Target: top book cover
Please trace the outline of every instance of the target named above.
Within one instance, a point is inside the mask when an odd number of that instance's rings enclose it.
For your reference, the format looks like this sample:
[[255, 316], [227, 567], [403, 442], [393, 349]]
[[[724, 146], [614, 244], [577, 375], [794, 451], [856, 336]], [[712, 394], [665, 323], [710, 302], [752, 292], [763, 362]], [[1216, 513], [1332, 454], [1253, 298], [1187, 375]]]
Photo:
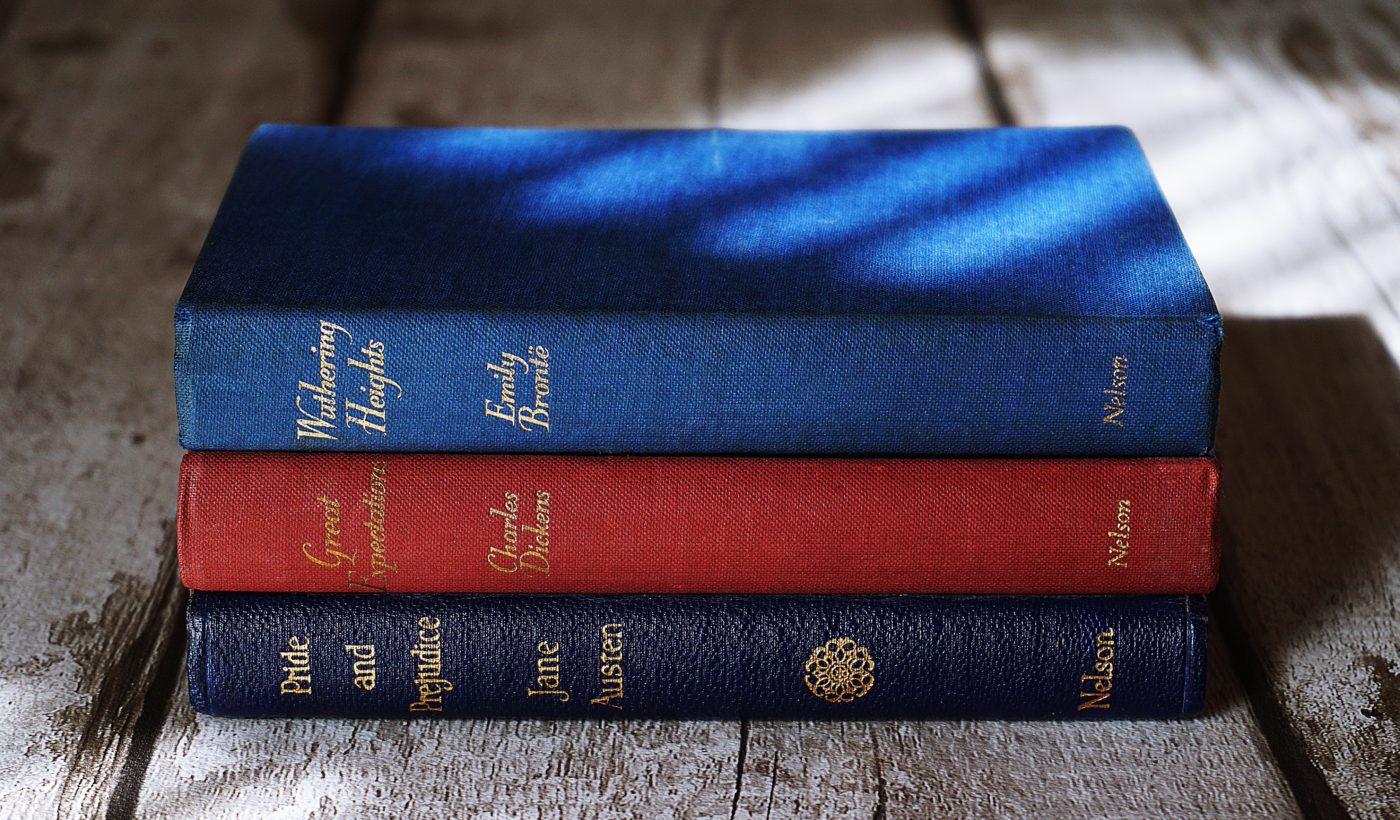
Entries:
[[265, 125], [249, 141], [176, 311], [176, 387], [183, 443], [190, 449], [446, 450], [500, 452], [910, 453], [976, 455], [1199, 455], [1212, 449], [1221, 322], [1204, 280], [1133, 136], [1119, 127], [871, 132], [776, 132], [709, 130], [400, 129]]

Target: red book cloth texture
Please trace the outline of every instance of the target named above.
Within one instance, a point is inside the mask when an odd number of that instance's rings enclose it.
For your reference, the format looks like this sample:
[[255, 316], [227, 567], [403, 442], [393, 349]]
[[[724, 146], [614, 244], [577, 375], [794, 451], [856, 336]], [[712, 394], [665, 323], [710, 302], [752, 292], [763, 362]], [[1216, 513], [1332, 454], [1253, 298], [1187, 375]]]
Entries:
[[190, 452], [181, 465], [178, 538], [182, 579], [188, 587], [205, 590], [335, 592], [766, 593], [1009, 593], [1013, 594], [1202, 593], [1216, 586], [1219, 553], [1214, 524], [1219, 469], [1209, 458], [1066, 459], [894, 459], [657, 457], [329, 453]]

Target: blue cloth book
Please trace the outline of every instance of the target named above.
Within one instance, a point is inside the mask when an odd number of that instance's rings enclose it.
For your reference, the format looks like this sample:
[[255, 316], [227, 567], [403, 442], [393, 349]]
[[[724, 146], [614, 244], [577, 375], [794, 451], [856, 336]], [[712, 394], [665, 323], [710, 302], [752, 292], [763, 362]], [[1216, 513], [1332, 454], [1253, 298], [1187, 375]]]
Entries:
[[1133, 135], [1119, 127], [904, 132], [604, 131], [497, 129], [392, 129], [267, 125], [251, 137], [175, 313], [176, 387], [182, 443], [189, 449], [571, 452], [1037, 455], [1200, 455], [1212, 448], [1221, 324], [1211, 296]]
[[641, 595], [637, 596], [268, 594], [195, 592], [188, 610], [190, 698], [196, 710], [217, 715], [268, 716], [854, 719], [1023, 718], [1099, 719], [1188, 716], [1198, 711], [1202, 701], [1206, 638], [1204, 602], [1200, 597], [794, 596]]

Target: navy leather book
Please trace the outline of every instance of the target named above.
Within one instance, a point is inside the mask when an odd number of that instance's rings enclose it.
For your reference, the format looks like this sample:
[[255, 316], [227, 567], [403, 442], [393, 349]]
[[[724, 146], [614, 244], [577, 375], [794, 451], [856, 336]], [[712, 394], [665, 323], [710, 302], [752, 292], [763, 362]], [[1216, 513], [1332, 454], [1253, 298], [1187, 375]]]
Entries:
[[270, 125], [251, 137], [176, 310], [176, 385], [182, 442], [187, 448], [553, 452], [1051, 455], [1199, 455], [1212, 447], [1221, 323], [1207, 287], [1134, 137], [1122, 128], [877, 132], [640, 131], [388, 129]]
[[235, 716], [287, 716], [854, 719], [1015, 718], [1108, 719], [1191, 716], [1202, 704], [1206, 636], [1204, 602], [1200, 597], [792, 596], [630, 596], [269, 594], [194, 592], [188, 609], [190, 698], [199, 712]]

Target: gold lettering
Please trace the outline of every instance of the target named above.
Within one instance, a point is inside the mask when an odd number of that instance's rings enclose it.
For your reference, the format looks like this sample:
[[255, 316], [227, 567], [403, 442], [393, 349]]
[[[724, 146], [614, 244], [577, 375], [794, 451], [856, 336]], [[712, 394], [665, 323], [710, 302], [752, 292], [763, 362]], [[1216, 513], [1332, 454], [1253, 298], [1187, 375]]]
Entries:
[[1098, 674], [1083, 674], [1080, 678], [1079, 701], [1076, 712], [1094, 709], [1111, 710], [1111, 695], [1114, 679], [1114, 666], [1112, 662], [1115, 656], [1116, 646], [1116, 637], [1114, 629], [1110, 627], [1098, 632], [1095, 637], [1093, 657], [1098, 661], [1092, 664], [1092, 671]]
[[519, 558], [514, 552], [493, 546], [488, 551], [488, 564], [498, 571], [506, 573], [515, 573], [519, 568]]
[[623, 679], [623, 626], [619, 623], [608, 623], [601, 626], [600, 669], [600, 695], [590, 700], [590, 704], [607, 706], [620, 711], [623, 707], [620, 701], [624, 698]]
[[396, 392], [395, 398], [402, 398], [404, 393], [402, 386], [394, 379], [386, 375], [385, 366], [385, 346], [382, 341], [370, 340], [368, 344], [359, 351], [365, 356], [365, 361], [360, 361], [353, 358], [347, 358], [347, 364], [365, 371], [368, 387], [359, 388], [368, 395], [369, 404], [376, 409], [383, 410], [387, 407], [388, 388], [392, 387]]
[[[301, 397], [299, 394], [295, 399], [295, 406], [301, 417], [295, 420], [297, 438], [315, 438], [335, 440], [336, 436], [329, 432], [329, 428], [333, 428], [333, 422], [325, 419], [322, 414], [314, 414], [306, 410], [301, 403]], [[299, 382], [298, 387], [316, 389], [304, 382]]]
[[550, 571], [550, 493], [546, 490], [539, 490], [534, 495], [534, 519], [532, 523], [521, 523], [520, 496], [514, 492], [504, 492], [501, 508], [488, 507], [488, 516], [501, 519], [501, 545], [488, 545], [487, 564], [497, 571], [509, 574], [522, 570], [527, 574], [547, 575]]
[[387, 534], [387, 462], [383, 460], [370, 461], [370, 471], [367, 490], [361, 494], [360, 503], [366, 518], [361, 522], [366, 529], [369, 541], [369, 573], [349, 576], [348, 582], [351, 587], [383, 592], [387, 590], [389, 573], [397, 573], [397, 565], [389, 560]]
[[417, 641], [408, 653], [416, 660], [416, 675], [413, 681], [419, 696], [407, 706], [410, 713], [424, 712], [443, 713], [445, 704], [444, 695], [453, 690], [453, 682], [443, 677], [441, 621], [432, 615], [418, 618]]
[[1111, 375], [1108, 387], [1100, 391], [1108, 397], [1104, 400], [1102, 423], [1122, 427], [1126, 426], [1123, 418], [1126, 408], [1128, 370], [1129, 358], [1123, 355], [1115, 355], [1111, 361]]
[[551, 641], [539, 641], [536, 647], [537, 654], [535, 683], [540, 688], [527, 687], [527, 697], [544, 696], [558, 697], [560, 704], [570, 701], [570, 693], [561, 686], [560, 659], [559, 660], [560, 643]]
[[[335, 362], [337, 334], [343, 334], [348, 342], [353, 343], [353, 337], [343, 326], [321, 319], [318, 324], [317, 344], [309, 349], [316, 357], [318, 382], [298, 381], [294, 405], [300, 416], [294, 419], [296, 438], [336, 439], [330, 431], [336, 419], [337, 371]], [[301, 391], [305, 391], [318, 408], [314, 413], [302, 404]]]
[[309, 651], [310, 643], [309, 638], [293, 635], [288, 638], [286, 650], [279, 652], [279, 656], [285, 664], [280, 668], [284, 675], [279, 687], [279, 693], [283, 695], [309, 695], [313, 693]]
[[[551, 393], [549, 351], [544, 345], [532, 345], [527, 348], [526, 357], [502, 351], [497, 362], [489, 362], [484, 366], [491, 378], [500, 384], [496, 402], [489, 398], [483, 400], [483, 411], [486, 416], [501, 419], [522, 430], [541, 430], [548, 432], [550, 428], [550, 406], [546, 398]], [[533, 385], [529, 388], [518, 389], [517, 380], [526, 376], [533, 377]], [[529, 389], [523, 398], [519, 396], [519, 391]]]
[[1109, 701], [1110, 693], [1106, 691], [1097, 693], [1080, 691], [1079, 696], [1082, 701], [1078, 704], [1077, 711], [1083, 711], [1089, 709], [1102, 709], [1107, 710], [1111, 708]]
[[1117, 509], [1115, 523], [1115, 528], [1107, 532], [1109, 541], [1107, 565], [1112, 567], [1127, 568], [1129, 555], [1131, 524], [1131, 499], [1122, 499], [1117, 502]]
[[352, 663], [353, 685], [365, 691], [373, 691], [377, 682], [377, 675], [375, 649], [373, 644], [366, 645], [345, 645], [343, 649], [355, 659]]
[[513, 426], [515, 422], [514, 407], [509, 405], [493, 404], [489, 399], [484, 401], [485, 415], [500, 418], [509, 421]]
[[[517, 418], [521, 429], [526, 430], [533, 428], [531, 427], [549, 430], [549, 411], [542, 406], [534, 407], [520, 407], [517, 411]], [[544, 405], [541, 401], [538, 405]]]
[[[345, 424], [360, 426], [366, 433], [371, 431], [383, 434], [387, 431], [385, 421], [387, 412], [358, 404], [347, 399], [345, 403]], [[352, 413], [360, 414], [358, 417], [352, 417]], [[371, 418], [378, 420], [373, 422]]]
[[520, 556], [519, 565], [530, 572], [546, 575], [550, 573], [550, 560], [548, 555], [550, 543], [550, 494], [544, 490], [535, 492], [535, 518], [534, 525], [522, 524], [521, 531], [531, 535], [531, 542], [528, 547]]
[[353, 563], [354, 558], [341, 549], [340, 536], [340, 504], [338, 500], [320, 496], [315, 500], [322, 505], [322, 543], [319, 549], [313, 549], [311, 542], [303, 542], [302, 553], [309, 561], [322, 567], [333, 568], [339, 567], [343, 563]]

